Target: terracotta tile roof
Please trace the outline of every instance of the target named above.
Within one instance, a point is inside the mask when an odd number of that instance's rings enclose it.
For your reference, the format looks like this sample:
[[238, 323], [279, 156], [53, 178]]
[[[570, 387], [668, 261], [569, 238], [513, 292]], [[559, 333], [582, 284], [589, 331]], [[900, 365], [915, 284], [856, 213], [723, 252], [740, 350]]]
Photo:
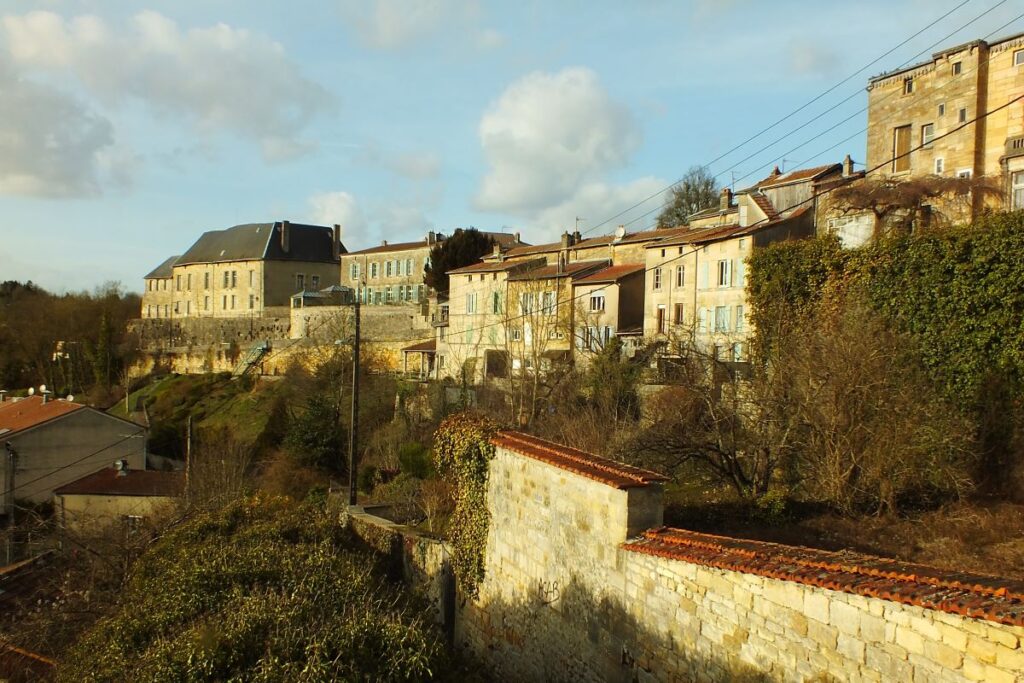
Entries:
[[678, 237], [666, 239], [647, 245], [646, 249], [653, 249], [687, 244], [691, 244], [718, 239], [724, 236], [727, 236], [740, 229], [738, 224], [729, 224], [699, 228], [691, 228], [681, 233]]
[[549, 264], [534, 268], [527, 269], [522, 272], [516, 273], [509, 277], [509, 281], [522, 281], [581, 276], [586, 275], [597, 269], [609, 265], [609, 260], [590, 260], [586, 261], [574, 261], [567, 263], [560, 271], [559, 264]]
[[32, 396], [19, 400], [8, 400], [0, 405], [0, 430], [10, 430], [4, 434], [16, 433], [87, 407], [80, 404], [58, 399], [51, 399], [44, 404], [41, 396]]
[[648, 530], [639, 539], [623, 544], [626, 550], [727, 570], [747, 573], [907, 604], [1010, 625], [1024, 626], [1024, 583], [990, 576], [945, 571], [935, 568], [850, 552], [835, 552], [759, 541], [739, 539], [670, 528]]
[[644, 264], [624, 264], [622, 265], [610, 266], [590, 275], [588, 275], [574, 282], [575, 285], [599, 284], [616, 282], [630, 275], [643, 271], [645, 267]]
[[406, 347], [402, 348], [402, 352], [436, 352], [436, 339], [419, 343]]
[[842, 165], [837, 163], [802, 169], [791, 171], [777, 174], [773, 173], [756, 184], [753, 189], [757, 188], [762, 189], [798, 181], [803, 180], [812, 179], [831, 171], [842, 169]]
[[118, 472], [112, 467], [106, 467], [101, 470], [64, 485], [54, 490], [55, 495], [108, 495], [112, 496], [173, 497], [181, 494], [184, 483], [184, 473], [152, 470], [129, 470], [125, 476], [118, 476]]
[[768, 197], [758, 192], [759, 193], [752, 193], [750, 196], [770, 221], [771, 220], [779, 215], [772, 203]]
[[[558, 251], [561, 247], [560, 242], [537, 245], [530, 245], [518, 247], [513, 247], [502, 255], [506, 258], [515, 258], [530, 255], [540, 254], [554, 252]], [[490, 258], [488, 255], [484, 258]]]
[[483, 261], [455, 269], [447, 271], [448, 274], [466, 274], [480, 272], [500, 272], [512, 270], [519, 268], [526, 267], [530, 264], [540, 264], [546, 261], [542, 258], [537, 259], [513, 261], [509, 261], [505, 260], [501, 261]]
[[619, 489], [642, 487], [655, 483], [667, 481], [666, 477], [657, 473], [627, 465], [530, 435], [514, 431], [501, 431], [491, 441], [496, 445], [565, 470], [603, 483]]

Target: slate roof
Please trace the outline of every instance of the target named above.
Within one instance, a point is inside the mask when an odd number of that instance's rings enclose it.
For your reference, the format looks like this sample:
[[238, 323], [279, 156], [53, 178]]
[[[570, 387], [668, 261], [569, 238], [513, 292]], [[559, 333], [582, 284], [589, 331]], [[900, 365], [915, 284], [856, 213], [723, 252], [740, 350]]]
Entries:
[[290, 223], [289, 249], [286, 253], [281, 246], [281, 222], [244, 224], [225, 229], [205, 232], [178, 260], [175, 265], [253, 260], [275, 260], [332, 263], [338, 263], [333, 254], [333, 227]]
[[902, 603], [1015, 626], [1024, 626], [1024, 582], [988, 576], [950, 571], [845, 551], [837, 552], [759, 541], [732, 538], [665, 527], [646, 531], [638, 538], [623, 545], [625, 550], [727, 570], [757, 575]]
[[148, 497], [174, 497], [182, 494], [184, 483], [184, 472], [149, 470], [127, 470], [127, 474], [121, 477], [113, 467], [106, 467], [101, 470], [64, 485], [54, 490], [55, 495], [98, 495]]
[[168, 279], [172, 277], [173, 266], [180, 257], [180, 255], [176, 255], [168, 258], [148, 274], [144, 276], [144, 279]]
[[18, 400], [7, 400], [0, 404], [0, 438], [31, 428], [79, 410], [86, 409], [84, 405], [59, 399], [50, 399], [44, 404], [41, 396], [32, 396]]
[[565, 470], [606, 484], [620, 489], [645, 487], [653, 483], [667, 482], [667, 477], [652, 471], [634, 467], [579, 450], [516, 431], [500, 431], [492, 439], [493, 444]]

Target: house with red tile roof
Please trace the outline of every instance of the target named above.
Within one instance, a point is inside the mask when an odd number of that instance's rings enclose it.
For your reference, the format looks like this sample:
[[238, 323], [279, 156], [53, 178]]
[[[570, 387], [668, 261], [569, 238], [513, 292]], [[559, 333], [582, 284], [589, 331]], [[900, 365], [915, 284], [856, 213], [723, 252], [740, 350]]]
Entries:
[[17, 399], [7, 399], [0, 403], [0, 455], [3, 459], [3, 485], [0, 511], [6, 512], [15, 500], [42, 503], [50, 500], [54, 490], [115, 461], [124, 461], [137, 470], [144, 470], [146, 461], [146, 428], [71, 400], [49, 398], [46, 394]]
[[133, 470], [120, 461], [59, 487], [54, 492], [56, 508], [64, 528], [79, 529], [90, 526], [103, 526], [115, 523], [139, 524], [160, 514], [174, 505], [184, 492], [184, 473], [176, 471]]

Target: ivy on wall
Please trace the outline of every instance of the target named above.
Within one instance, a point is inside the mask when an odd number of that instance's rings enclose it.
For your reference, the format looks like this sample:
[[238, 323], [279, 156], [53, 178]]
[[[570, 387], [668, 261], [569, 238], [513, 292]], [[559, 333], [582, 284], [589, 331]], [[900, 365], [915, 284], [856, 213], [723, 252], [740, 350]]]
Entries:
[[989, 214], [972, 225], [877, 242], [855, 251], [843, 250], [834, 237], [782, 243], [756, 251], [749, 261], [749, 293], [758, 349], [769, 350], [775, 333], [821, 303], [827, 304], [832, 293], [857, 292], [896, 329], [910, 335], [926, 368], [948, 398], [970, 408], [983, 404], [995, 383], [1017, 395], [1024, 373], [1024, 212]]
[[438, 471], [454, 481], [456, 498], [454, 511], [449, 527], [449, 540], [453, 548], [452, 556], [453, 570], [458, 586], [466, 595], [475, 596], [484, 574], [485, 549], [490, 518], [486, 497], [489, 461], [494, 457], [495, 448], [491, 440], [498, 428], [496, 423], [481, 415], [469, 412], [462, 412], [447, 417], [440, 425], [434, 436], [434, 455]]

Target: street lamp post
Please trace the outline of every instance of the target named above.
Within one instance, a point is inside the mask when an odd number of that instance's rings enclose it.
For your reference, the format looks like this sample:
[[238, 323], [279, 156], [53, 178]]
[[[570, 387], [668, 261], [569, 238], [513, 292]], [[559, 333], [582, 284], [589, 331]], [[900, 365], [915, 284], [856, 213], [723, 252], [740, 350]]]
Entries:
[[354, 326], [353, 349], [352, 393], [351, 402], [351, 419], [349, 435], [349, 505], [355, 506], [357, 502], [357, 478], [356, 474], [358, 439], [359, 396], [360, 354], [360, 292], [358, 287], [353, 289], [354, 299]]

